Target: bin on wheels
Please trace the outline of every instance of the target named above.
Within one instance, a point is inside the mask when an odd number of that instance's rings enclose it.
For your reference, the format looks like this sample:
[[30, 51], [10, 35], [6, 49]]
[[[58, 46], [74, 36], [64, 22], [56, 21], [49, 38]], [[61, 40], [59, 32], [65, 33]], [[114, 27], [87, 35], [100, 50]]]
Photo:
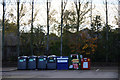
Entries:
[[90, 58], [82, 58], [81, 60], [82, 70], [89, 70], [90, 68]]
[[71, 54], [69, 60], [69, 69], [71, 70], [72, 69], [73, 70], [77, 70], [81, 69], [81, 58], [79, 54]]
[[46, 69], [47, 67], [47, 56], [38, 56], [37, 63], [37, 69]]
[[19, 70], [23, 70], [27, 69], [27, 56], [22, 56], [18, 57], [18, 64], [17, 69]]
[[63, 57], [61, 56], [62, 57], [57, 57], [57, 70], [68, 70], [69, 68], [68, 69], [69, 61], [67, 56]]
[[32, 70], [36, 69], [36, 61], [37, 57], [35, 56], [29, 56], [28, 59], [28, 69]]
[[55, 55], [50, 55], [52, 56], [48, 56], [47, 61], [47, 69], [56, 69], [56, 64], [57, 60]]

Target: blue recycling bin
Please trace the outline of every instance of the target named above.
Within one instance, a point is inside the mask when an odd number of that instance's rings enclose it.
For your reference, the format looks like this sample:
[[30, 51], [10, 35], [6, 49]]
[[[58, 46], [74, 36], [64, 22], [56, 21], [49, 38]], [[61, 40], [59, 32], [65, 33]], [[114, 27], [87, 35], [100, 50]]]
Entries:
[[69, 68], [69, 60], [67, 59], [70, 59], [66, 56], [60, 56], [62, 57], [57, 57], [57, 70], [68, 70]]
[[18, 57], [18, 62], [17, 69], [19, 70], [23, 70], [27, 69], [27, 56], [22, 56]]
[[50, 56], [48, 56], [47, 61], [47, 69], [54, 70], [52, 69], [56, 69], [57, 65], [56, 62], [57, 64], [57, 57], [52, 55]]
[[38, 56], [37, 61], [37, 69], [46, 69], [47, 67], [47, 56]]
[[37, 57], [35, 56], [29, 56], [28, 59], [28, 69], [32, 70], [36, 69], [36, 65], [37, 59], [36, 61]]

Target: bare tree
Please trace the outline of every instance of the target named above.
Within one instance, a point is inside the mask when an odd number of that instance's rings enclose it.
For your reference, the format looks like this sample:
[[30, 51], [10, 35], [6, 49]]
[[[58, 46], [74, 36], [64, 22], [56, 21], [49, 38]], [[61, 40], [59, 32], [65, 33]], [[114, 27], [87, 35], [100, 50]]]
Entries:
[[76, 16], [77, 20], [77, 24], [76, 22], [77, 26], [76, 25], [77, 29], [76, 27], [78, 33], [80, 25], [82, 23], [83, 23], [84, 18], [87, 13], [91, 11], [91, 8], [88, 7], [89, 3], [89, 1], [88, 1], [84, 3], [84, 0], [83, 1], [79, 0], [75, 0], [77, 1], [74, 1], [74, 3], [76, 7], [77, 17]]
[[[92, 3], [93, 5], [92, 0], [91, 1], [91, 25], [92, 23]], [[91, 26], [92, 28], [92, 25]]]
[[31, 48], [31, 54], [34, 55], [33, 46], [33, 28], [34, 28], [33, 24], [37, 15], [38, 11], [34, 14], [34, 0], [32, 0], [32, 9], [31, 22], [31, 44], [30, 42]]
[[80, 14], [81, 10], [80, 12], [81, 6], [81, 0], [77, 1], [79, 0], [76, 0], [76, 2], [74, 2], [76, 7], [77, 15], [77, 33], [79, 30], [79, 26], [80, 18]]
[[[114, 13], [118, 12], [117, 15], [114, 15], [114, 19], [116, 20], [112, 21], [117, 25], [119, 26], [117, 27], [120, 27], [119, 24], [120, 20], [119, 22], [120, 14], [120, 1], [118, 0], [115, 1], [111, 3], [113, 5], [112, 9], [114, 12]], [[118, 4], [119, 5], [116, 4], [117, 2]], [[112, 15], [113, 15], [113, 14], [112, 13]]]
[[[77, 24], [76, 29], [77, 29], [77, 34], [76, 34], [76, 51], [77, 51], [77, 46], [79, 46], [77, 45], [78, 44], [78, 32], [79, 32], [79, 28], [81, 23], [82, 22], [83, 18], [85, 16], [85, 14], [87, 14], [91, 10], [91, 8], [88, 8], [88, 4], [90, 3], [87, 1], [84, 6], [83, 9], [84, 11], [81, 10], [81, 5], [83, 4], [83, 1], [79, 0], [74, 1], [74, 3], [76, 7], [76, 11], [77, 11], [77, 23], [76, 24]], [[88, 9], [87, 8], [88, 8]]]

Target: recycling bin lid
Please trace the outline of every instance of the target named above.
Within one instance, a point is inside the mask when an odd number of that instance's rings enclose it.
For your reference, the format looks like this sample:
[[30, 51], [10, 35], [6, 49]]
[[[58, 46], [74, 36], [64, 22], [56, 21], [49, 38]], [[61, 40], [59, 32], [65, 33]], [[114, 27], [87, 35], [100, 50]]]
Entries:
[[58, 57], [55, 55], [52, 55], [48, 56], [48, 58], [51, 57]]
[[51, 55], [47, 57], [48, 62], [55, 62], [57, 60], [57, 56], [55, 56]]
[[19, 56], [18, 59], [21, 58], [27, 58], [27, 56]]
[[42, 56], [38, 56], [38, 58], [47, 58], [47, 56], [43, 55]]
[[73, 55], [79, 55], [77, 54], [71, 54], [71, 55], [75, 56]]
[[57, 59], [69, 59], [68, 56], [58, 56]]
[[28, 58], [36, 58], [38, 56], [28, 56]]

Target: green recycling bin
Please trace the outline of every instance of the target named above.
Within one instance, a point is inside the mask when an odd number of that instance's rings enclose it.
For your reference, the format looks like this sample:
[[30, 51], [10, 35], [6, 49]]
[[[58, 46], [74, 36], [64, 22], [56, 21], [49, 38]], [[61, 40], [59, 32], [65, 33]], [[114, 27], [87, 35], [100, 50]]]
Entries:
[[77, 54], [71, 54], [69, 58], [69, 69], [72, 70], [80, 70], [81, 68], [81, 55]]

